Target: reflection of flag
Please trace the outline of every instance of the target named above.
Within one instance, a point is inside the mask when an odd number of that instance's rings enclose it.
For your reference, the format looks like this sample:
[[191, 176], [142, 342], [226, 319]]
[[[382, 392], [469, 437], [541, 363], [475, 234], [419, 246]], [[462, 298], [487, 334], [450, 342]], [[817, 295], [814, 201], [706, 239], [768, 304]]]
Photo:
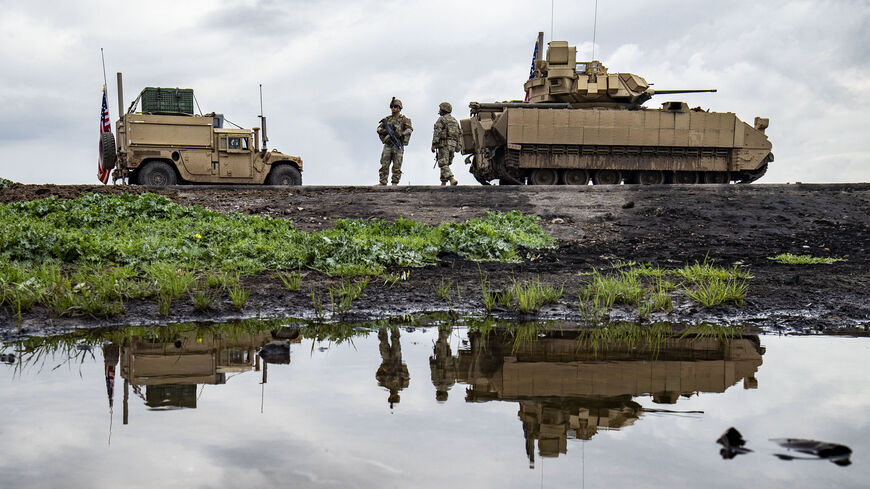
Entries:
[[120, 349], [118, 345], [110, 343], [103, 344], [104, 367], [105, 379], [110, 409], [113, 405], [114, 381], [115, 377], [115, 368], [119, 361], [120, 355]]
[[105, 376], [107, 391], [109, 402], [110, 409], [113, 405], [114, 377], [115, 379], [115, 367], [106, 363], [105, 366]]
[[[106, 133], [111, 131], [110, 121], [107, 100], [107, 93], [105, 84], [103, 88], [100, 127], [100, 134]], [[99, 180], [104, 184], [107, 184], [111, 171], [111, 170], [103, 168], [102, 161], [102, 148], [100, 144], [98, 148], [99, 153], [98, 162], [98, 171], [97, 175]]]
[[[535, 46], [532, 57], [530, 70], [529, 79], [531, 79], [534, 77], [535, 67], [535, 63], [537, 56], [539, 47], [538, 45], [538, 41], [536, 41]], [[529, 94], [528, 89], [525, 93], [524, 101], [527, 102], [529, 101]]]

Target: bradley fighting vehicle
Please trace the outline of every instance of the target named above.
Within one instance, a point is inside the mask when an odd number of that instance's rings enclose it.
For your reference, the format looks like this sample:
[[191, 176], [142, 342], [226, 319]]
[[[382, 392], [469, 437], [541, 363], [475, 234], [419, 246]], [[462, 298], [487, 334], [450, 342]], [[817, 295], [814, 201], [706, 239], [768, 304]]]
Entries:
[[[262, 135], [262, 147], [260, 147], [260, 129], [225, 128], [223, 114], [193, 115], [194, 97], [191, 89], [149, 87], [144, 89], [124, 113], [121, 74], [118, 73], [119, 112], [123, 114], [116, 124], [117, 144], [111, 132], [101, 133], [100, 154], [102, 167], [113, 170], [113, 180], [127, 178], [130, 184], [163, 186], [181, 183], [301, 185], [302, 159], [273, 150], [266, 151], [267, 140], [265, 118], [261, 115]], [[141, 101], [141, 110], [136, 110]]]
[[[640, 76], [629, 73], [611, 73], [598, 61], [576, 62], [576, 48], [563, 41], [549, 42], [545, 60], [536, 52], [533, 76], [524, 84], [529, 102], [471, 103], [471, 118], [461, 120], [463, 151], [472, 174], [484, 185], [497, 178], [500, 184], [569, 185], [634, 183], [648, 184], [752, 182], [761, 177], [773, 159], [771, 144], [764, 133], [769, 119], [756, 117], [752, 127], [731, 114], [690, 109], [685, 102], [667, 101], [657, 110], [641, 105], [654, 95], [712, 91], [716, 90], [655, 90]], [[540, 32], [538, 46], [543, 46], [543, 36]]]

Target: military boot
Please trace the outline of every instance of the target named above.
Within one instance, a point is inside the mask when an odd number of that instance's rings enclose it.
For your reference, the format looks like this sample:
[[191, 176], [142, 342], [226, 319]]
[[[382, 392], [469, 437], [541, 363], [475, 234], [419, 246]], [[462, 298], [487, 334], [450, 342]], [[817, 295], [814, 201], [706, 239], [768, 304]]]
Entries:
[[454, 186], [458, 184], [458, 181], [453, 177], [451, 177], [450, 182], [451, 185]]
[[447, 185], [447, 181], [441, 181], [441, 186], [445, 186]]

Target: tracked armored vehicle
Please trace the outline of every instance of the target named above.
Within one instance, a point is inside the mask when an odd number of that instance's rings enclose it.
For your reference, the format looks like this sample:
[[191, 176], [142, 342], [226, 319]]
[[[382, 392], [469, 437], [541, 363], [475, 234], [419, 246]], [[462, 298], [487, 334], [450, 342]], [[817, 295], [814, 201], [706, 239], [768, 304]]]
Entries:
[[[752, 126], [743, 122], [732, 113], [719, 113], [689, 108], [685, 102], [666, 101], [656, 110], [642, 105], [655, 95], [712, 91], [716, 90], [655, 90], [640, 76], [629, 73], [611, 73], [598, 61], [576, 62], [576, 48], [563, 41], [549, 42], [545, 60], [536, 53], [533, 76], [524, 84], [528, 96], [525, 102], [470, 103], [471, 117], [461, 120], [463, 151], [471, 172], [480, 183], [552, 185], [620, 184], [707, 183], [752, 182], [763, 176], [773, 158], [770, 142], [764, 133], [769, 119], [756, 117]], [[538, 46], [544, 46], [540, 33]]]

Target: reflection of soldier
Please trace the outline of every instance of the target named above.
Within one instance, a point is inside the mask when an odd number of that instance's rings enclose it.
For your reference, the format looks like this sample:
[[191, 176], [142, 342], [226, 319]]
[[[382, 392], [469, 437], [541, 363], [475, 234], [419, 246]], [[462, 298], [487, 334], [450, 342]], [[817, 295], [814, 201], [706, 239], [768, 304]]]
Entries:
[[[404, 145], [408, 144], [412, 130], [411, 119], [401, 114], [403, 106], [400, 100], [394, 97], [390, 103], [391, 114], [380, 121], [377, 130], [380, 138], [384, 144], [380, 162], [379, 185], [386, 185], [391, 161], [392, 163], [392, 176], [391, 180], [393, 185], [398, 185], [401, 175], [401, 167], [403, 159]], [[387, 125], [393, 127], [393, 134], [391, 135]]]
[[452, 108], [451, 104], [447, 102], [442, 102], [439, 106], [439, 118], [434, 125], [433, 136], [431, 148], [432, 152], [436, 154], [436, 160], [437, 164], [440, 169], [440, 178], [442, 186], [450, 182], [451, 185], [457, 185], [457, 181], [454, 176], [450, 168], [454, 157], [454, 153], [460, 151], [461, 147], [460, 130], [459, 124], [451, 114]]
[[410, 378], [408, 368], [402, 361], [400, 339], [400, 334], [398, 329], [392, 329], [390, 335], [390, 341], [388, 341], [387, 332], [387, 328], [380, 328], [378, 332], [378, 336], [380, 343], [379, 348], [382, 362], [376, 373], [376, 378], [380, 386], [387, 388], [390, 392], [388, 399], [391, 408], [400, 401], [399, 391], [408, 387]]
[[436, 401], [443, 402], [448, 399], [448, 392], [455, 383], [458, 359], [452, 355], [448, 340], [452, 332], [452, 328], [448, 326], [442, 326], [438, 328], [438, 339], [435, 344], [433, 353], [435, 354], [429, 358], [431, 378], [436, 391]]

